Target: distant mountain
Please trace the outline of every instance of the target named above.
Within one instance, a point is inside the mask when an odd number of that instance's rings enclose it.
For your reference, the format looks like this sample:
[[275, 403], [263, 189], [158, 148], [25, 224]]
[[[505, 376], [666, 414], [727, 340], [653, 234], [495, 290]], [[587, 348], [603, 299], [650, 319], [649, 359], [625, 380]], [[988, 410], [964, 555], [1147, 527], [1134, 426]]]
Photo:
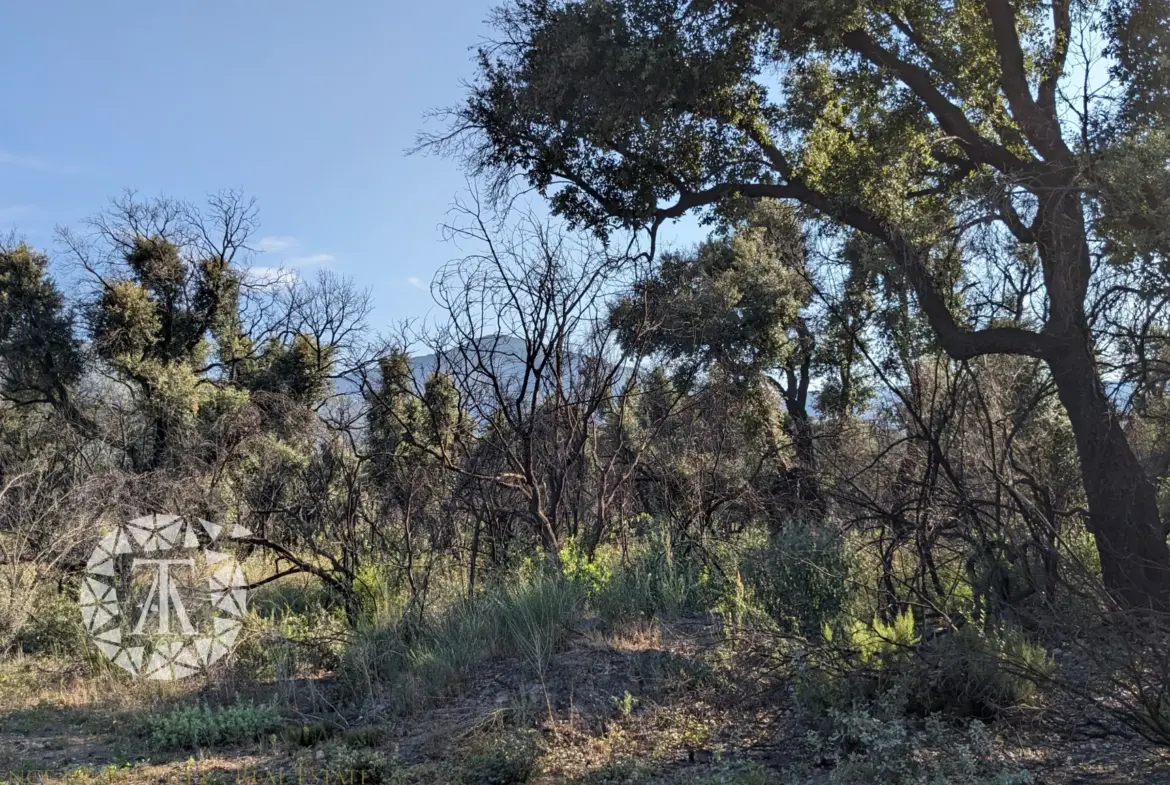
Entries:
[[[528, 346], [522, 338], [506, 335], [492, 335], [481, 338], [478, 347], [470, 347], [465, 350], [452, 349], [437, 355], [432, 353], [411, 358], [412, 373], [417, 384], [424, 385], [427, 378], [439, 367], [444, 371], [462, 377], [469, 373], [474, 378], [483, 374], [482, 382], [487, 383], [491, 381], [482, 369], [490, 369], [490, 375], [507, 387], [522, 383], [528, 364]], [[583, 359], [581, 354], [570, 351], [566, 355], [566, 370], [571, 371], [575, 365]], [[618, 373], [618, 381], [624, 380], [629, 371], [625, 370]], [[535, 361], [539, 364], [543, 359], [538, 352]]]
[[[491, 335], [480, 339], [478, 350], [469, 347], [466, 351], [455, 348], [446, 351], [413, 356], [409, 358], [414, 384], [421, 391], [430, 375], [438, 368], [444, 372], [473, 383], [490, 384], [492, 379], [481, 370], [480, 366], [490, 370], [492, 376], [505, 388], [513, 388], [523, 382], [527, 363], [527, 345], [523, 339], [507, 335]], [[335, 390], [344, 395], [360, 393], [362, 385], [359, 377], [344, 376], [335, 380]], [[580, 358], [580, 354], [569, 352], [566, 359], [569, 369]], [[616, 377], [619, 384], [626, 379], [630, 371], [624, 368]], [[485, 391], [489, 397], [493, 393]]]
[[462, 374], [481, 363], [490, 368], [502, 379], [521, 379], [526, 367], [527, 347], [525, 341], [517, 337], [504, 335], [492, 335], [481, 338], [478, 347], [469, 347], [465, 350], [456, 348], [437, 354], [432, 353], [411, 358], [412, 373], [417, 384], [422, 386], [430, 375], [440, 366], [444, 372]]

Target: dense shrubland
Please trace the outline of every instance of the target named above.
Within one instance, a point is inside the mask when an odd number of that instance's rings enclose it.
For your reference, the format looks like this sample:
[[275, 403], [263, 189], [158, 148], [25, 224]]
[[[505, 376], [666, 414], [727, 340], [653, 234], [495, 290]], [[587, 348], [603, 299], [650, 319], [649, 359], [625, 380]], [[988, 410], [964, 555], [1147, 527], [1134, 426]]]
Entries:
[[[281, 705], [377, 726], [459, 699], [497, 662], [517, 663], [541, 694], [512, 694], [500, 711], [520, 737], [468, 758], [480, 781], [521, 782], [534, 770], [527, 730], [557, 723], [558, 658], [577, 641], [698, 629], [699, 650], [636, 664], [653, 684], [733, 693], [750, 683], [793, 711], [813, 761], [833, 765], [830, 782], [1029, 782], [1027, 773], [997, 758], [993, 723], [1029, 706], [1170, 742], [1170, 670], [1166, 626], [1170, 571], [1163, 520], [1170, 509], [1170, 433], [1167, 429], [1164, 82], [1137, 68], [1135, 41], [1162, 10], [1113, 3], [1091, 35], [1092, 8], [987, 1], [987, 15], [948, 17], [938, 4], [799, 6], [791, 20], [757, 3], [518, 2], [495, 17], [507, 44], [482, 52], [479, 78], [440, 145], [466, 154], [493, 198], [458, 203], [447, 233], [467, 255], [434, 278], [439, 318], [374, 337], [368, 294], [331, 272], [312, 279], [251, 272], [255, 207], [234, 192], [197, 206], [125, 195], [79, 230], [63, 232], [53, 257], [14, 239], [0, 247], [0, 648], [11, 653], [65, 653], [101, 670], [66, 602], [104, 525], [148, 511], [169, 511], [247, 527], [239, 543], [253, 587], [252, 616], [235, 660], [208, 677], [217, 684], [274, 683]], [[159, 713], [149, 734], [160, 746], [204, 746], [234, 735], [278, 738], [274, 709], [241, 705]], [[1079, 115], [1066, 94], [1070, 40], [1112, 61], [1116, 93]], [[662, 222], [704, 208], [711, 235], [695, 248], [655, 248]], [[517, 174], [551, 199], [553, 219], [502, 210]], [[336, 758], [391, 779], [393, 765], [349, 736]], [[281, 743], [310, 746], [336, 729], [292, 723]], [[611, 696], [620, 718], [639, 710], [635, 694]], [[637, 769], [615, 761], [612, 781], [642, 781]], [[767, 62], [788, 70], [771, 90], [761, 80]], [[769, 781], [749, 765], [725, 781]]]
[[[448, 317], [429, 330], [369, 340], [367, 296], [337, 277], [256, 281], [232, 253], [246, 248], [252, 207], [228, 193], [204, 211], [168, 202], [117, 201], [85, 237], [69, 234], [66, 257], [78, 279], [66, 298], [39, 252], [15, 243], [0, 256], [9, 294], [4, 351], [5, 640], [10, 651], [68, 653], [100, 669], [68, 601], [102, 526], [156, 508], [244, 524], [253, 534], [238, 543], [253, 582], [252, 623], [222, 681], [278, 684], [277, 700], [387, 723], [459, 698], [494, 661], [514, 660], [543, 692], [507, 709], [512, 717], [554, 722], [555, 658], [587, 629], [606, 637], [682, 624], [718, 631], [704, 653], [644, 666], [660, 683], [718, 686], [737, 667], [787, 688], [812, 745], [846, 783], [888, 764], [909, 782], [933, 769], [917, 748], [947, 742], [969, 751], [971, 773], [991, 766], [986, 738], [947, 723], [993, 720], [1003, 712], [1068, 692], [1161, 739], [1167, 722], [1155, 644], [1160, 627], [1129, 617], [1122, 635], [1084, 519], [1073, 438], [1040, 362], [1015, 358], [948, 359], [923, 340], [905, 300], [872, 298], [851, 317], [854, 332], [816, 343], [810, 324], [843, 329], [800, 281], [818, 274], [796, 213], [762, 201], [700, 246], [655, 265], [529, 217], [497, 237], [475, 210], [451, 230], [484, 249], [438, 276], [434, 290]], [[147, 731], [160, 747], [216, 744], [239, 717], [251, 739], [275, 734], [269, 709], [179, 707]], [[39, 320], [61, 325], [49, 362], [26, 336]], [[1132, 424], [1156, 459], [1159, 423], [1134, 411]], [[631, 712], [636, 700], [628, 691], [613, 702]], [[1098, 690], [1076, 668], [1102, 675]], [[1068, 675], [1049, 653], [1062, 648]]]

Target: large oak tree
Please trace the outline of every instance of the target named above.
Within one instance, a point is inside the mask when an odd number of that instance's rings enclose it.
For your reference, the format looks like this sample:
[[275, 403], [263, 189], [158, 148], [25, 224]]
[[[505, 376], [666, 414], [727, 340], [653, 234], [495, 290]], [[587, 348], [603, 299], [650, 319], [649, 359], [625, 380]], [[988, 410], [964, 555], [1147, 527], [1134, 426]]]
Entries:
[[[911, 293], [940, 347], [958, 361], [992, 353], [1033, 357], [1046, 362], [1073, 428], [1104, 579], [1125, 606], [1170, 606], [1170, 558], [1152, 481], [1143, 471], [1108, 396], [1087, 305], [1101, 253], [1114, 253], [1111, 264], [1158, 264], [1166, 243], [1156, 217], [1165, 215], [1167, 83], [1167, 0], [1115, 0], [1109, 5], [1060, 0], [513, 0], [493, 17], [500, 40], [480, 50], [479, 75], [443, 143], [455, 146], [502, 188], [518, 176], [549, 197], [556, 212], [602, 231], [614, 226], [655, 228], [690, 211], [718, 211], [738, 196], [791, 200], [846, 236], [866, 235], [886, 248], [893, 276]], [[988, 237], [1005, 257], [1037, 260], [1042, 276], [1031, 319], [968, 309], [947, 272], [957, 253], [968, 270], [987, 270]], [[1127, 145], [1155, 163], [1147, 167], [1119, 166], [1116, 151]], [[1094, 90], [1103, 63], [1111, 68], [1111, 89]], [[1117, 249], [1140, 247], [1142, 252], [1123, 259]], [[1127, 242], [1099, 242], [1107, 231]]]

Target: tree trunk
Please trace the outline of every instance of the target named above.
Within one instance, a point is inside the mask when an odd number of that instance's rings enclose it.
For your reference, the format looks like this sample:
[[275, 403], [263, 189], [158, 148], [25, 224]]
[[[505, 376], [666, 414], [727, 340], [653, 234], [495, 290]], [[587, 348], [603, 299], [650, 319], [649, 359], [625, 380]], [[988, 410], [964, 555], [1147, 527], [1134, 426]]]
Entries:
[[1105, 584], [1124, 608], [1170, 610], [1170, 555], [1157, 504], [1155, 488], [1135, 455], [1102, 383], [1094, 356], [1093, 342], [1084, 308], [1092, 271], [1083, 204], [1075, 183], [1064, 179], [1067, 175], [1061, 171], [1052, 179], [1038, 184], [1037, 250], [1041, 260], [1050, 309], [1045, 331], [1056, 341], [1044, 354], [1058, 390], [1058, 394], [1072, 425], [1089, 509], [1089, 528], [1095, 538]]
[[471, 547], [468, 580], [468, 599], [473, 600], [475, 596], [476, 570], [479, 550], [480, 536], [482, 525], [482, 521], [479, 515], [476, 515], [472, 542]]
[[825, 503], [819, 481], [813, 429], [807, 406], [813, 345], [811, 333], [802, 320], [799, 329], [802, 347], [800, 366], [791, 360], [785, 365], [786, 386], [771, 380], [783, 399], [788, 416], [786, 427], [794, 449], [796, 465], [786, 478], [792, 493], [791, 501], [793, 509], [813, 520], [822, 520], [826, 514]]
[[1124, 607], [1170, 610], [1170, 553], [1158, 510], [1155, 487], [1143, 470], [1106, 395], [1086, 339], [1070, 340], [1067, 350], [1053, 353], [1049, 360], [1060, 399], [1070, 419], [1074, 433], [1089, 510], [1089, 527], [1096, 541], [1105, 583]]
[[794, 476], [797, 499], [802, 510], [814, 520], [822, 520], [826, 512], [819, 479], [812, 426], [806, 410], [802, 407], [798, 412], [789, 407], [791, 423], [791, 435], [797, 464]]

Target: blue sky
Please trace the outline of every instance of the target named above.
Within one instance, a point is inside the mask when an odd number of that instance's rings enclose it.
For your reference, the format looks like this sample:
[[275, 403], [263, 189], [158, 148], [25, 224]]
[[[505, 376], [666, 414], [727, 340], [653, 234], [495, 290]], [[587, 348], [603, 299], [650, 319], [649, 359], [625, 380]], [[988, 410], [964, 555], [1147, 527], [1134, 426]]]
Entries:
[[484, 23], [493, 3], [473, 0], [427, 2], [218, 0], [81, 0], [25, 3], [3, 2], [4, 47], [0, 48], [0, 73], [4, 73], [4, 109], [0, 116], [0, 232], [14, 226], [28, 241], [52, 251], [54, 226], [73, 224], [98, 210], [124, 189], [193, 200], [225, 187], [238, 187], [258, 200], [266, 255], [257, 265], [330, 266], [373, 290], [376, 328], [427, 312], [430, 296], [423, 291], [437, 268], [459, 253], [441, 242], [438, 226], [466, 181], [453, 160], [405, 154], [420, 129], [439, 127], [424, 120], [427, 111], [457, 103], [474, 68], [472, 47], [490, 32]]

